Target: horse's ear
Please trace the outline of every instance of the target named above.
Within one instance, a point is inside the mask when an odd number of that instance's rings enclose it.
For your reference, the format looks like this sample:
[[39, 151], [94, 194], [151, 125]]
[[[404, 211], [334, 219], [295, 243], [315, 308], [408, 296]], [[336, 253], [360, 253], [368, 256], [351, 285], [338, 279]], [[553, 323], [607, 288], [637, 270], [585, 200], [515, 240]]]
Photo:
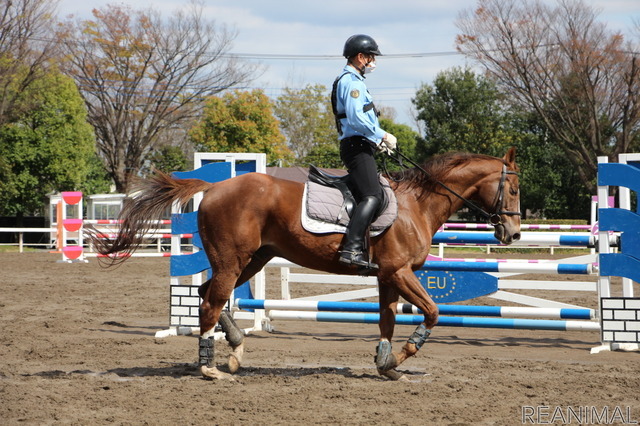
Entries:
[[515, 146], [512, 146], [503, 158], [506, 162], [506, 163], [510, 165], [514, 165], [515, 164], [515, 160], [516, 150]]

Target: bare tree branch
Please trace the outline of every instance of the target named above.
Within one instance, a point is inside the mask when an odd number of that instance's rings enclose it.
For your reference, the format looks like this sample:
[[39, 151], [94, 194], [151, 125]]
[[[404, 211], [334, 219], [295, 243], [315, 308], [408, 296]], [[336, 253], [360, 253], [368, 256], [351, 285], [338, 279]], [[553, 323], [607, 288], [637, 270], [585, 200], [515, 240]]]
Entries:
[[504, 90], [511, 95], [512, 100], [520, 106], [537, 113], [577, 170], [586, 188], [595, 193], [596, 156], [608, 155], [612, 159], [632, 147], [640, 148], [640, 134], [638, 52], [621, 34], [608, 31], [605, 25], [597, 21], [597, 13], [579, 0], [559, 0], [554, 7], [536, 0], [479, 0], [476, 11], [462, 11], [456, 23], [461, 32], [457, 39], [458, 50], [479, 62]]
[[57, 0], [0, 0], [0, 124], [10, 121], [12, 116], [21, 112], [14, 109], [16, 99], [34, 80], [43, 75], [44, 71], [56, 54], [56, 44], [51, 37]]
[[123, 6], [111, 6], [95, 11], [93, 21], [67, 21], [63, 44], [68, 56], [67, 68], [76, 80], [85, 99], [89, 112], [89, 120], [96, 130], [98, 147], [115, 182], [118, 191], [127, 192], [131, 176], [143, 169], [145, 161], [155, 148], [163, 133], [187, 124], [200, 112], [204, 101], [207, 97], [246, 82], [256, 75], [258, 67], [252, 64], [240, 63], [228, 55], [235, 33], [203, 18], [201, 5], [193, 1], [186, 10], [181, 10], [164, 19], [157, 13], [150, 10], [135, 11]]

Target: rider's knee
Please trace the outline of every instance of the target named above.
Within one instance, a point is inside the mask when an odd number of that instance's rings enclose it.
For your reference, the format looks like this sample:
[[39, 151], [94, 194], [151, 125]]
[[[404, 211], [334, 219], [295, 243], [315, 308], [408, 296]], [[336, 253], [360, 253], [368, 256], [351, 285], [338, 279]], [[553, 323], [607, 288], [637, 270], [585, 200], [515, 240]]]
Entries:
[[362, 197], [360, 203], [364, 203], [368, 205], [372, 208], [376, 208], [380, 206], [382, 202], [382, 195], [381, 193], [378, 195], [370, 195]]

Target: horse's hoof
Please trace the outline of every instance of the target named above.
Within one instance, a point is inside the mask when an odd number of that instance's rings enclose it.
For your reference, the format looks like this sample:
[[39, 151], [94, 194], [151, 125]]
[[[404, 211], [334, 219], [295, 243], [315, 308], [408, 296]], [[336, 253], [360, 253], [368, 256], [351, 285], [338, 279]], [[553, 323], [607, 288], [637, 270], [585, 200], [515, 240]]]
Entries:
[[378, 369], [378, 373], [381, 375], [386, 377], [394, 381], [409, 382], [409, 379], [402, 373], [401, 373], [395, 369], [390, 369], [385, 371]]
[[224, 380], [235, 381], [232, 375], [221, 371], [214, 367], [210, 368], [206, 366], [200, 366], [201, 372], [203, 377], [216, 380]]
[[237, 372], [240, 366], [240, 362], [236, 356], [232, 354], [230, 356], [229, 354], [228, 364], [228, 368], [231, 374], [233, 374]]
[[234, 348], [233, 349], [233, 353], [230, 354], [228, 360], [228, 365], [229, 371], [233, 374], [237, 372], [241, 364], [243, 356], [244, 350], [244, 343], [241, 344]]

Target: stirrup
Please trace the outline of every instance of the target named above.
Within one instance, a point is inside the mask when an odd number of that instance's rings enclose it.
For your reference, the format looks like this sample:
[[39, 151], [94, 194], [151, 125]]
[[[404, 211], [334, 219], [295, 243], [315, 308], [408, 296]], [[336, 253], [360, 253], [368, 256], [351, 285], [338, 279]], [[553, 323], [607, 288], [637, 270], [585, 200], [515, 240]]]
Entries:
[[370, 271], [374, 271], [379, 269], [378, 265], [366, 259], [364, 253], [360, 251], [347, 251], [343, 250], [340, 251], [339, 262], [344, 264], [357, 266], [362, 269]]

